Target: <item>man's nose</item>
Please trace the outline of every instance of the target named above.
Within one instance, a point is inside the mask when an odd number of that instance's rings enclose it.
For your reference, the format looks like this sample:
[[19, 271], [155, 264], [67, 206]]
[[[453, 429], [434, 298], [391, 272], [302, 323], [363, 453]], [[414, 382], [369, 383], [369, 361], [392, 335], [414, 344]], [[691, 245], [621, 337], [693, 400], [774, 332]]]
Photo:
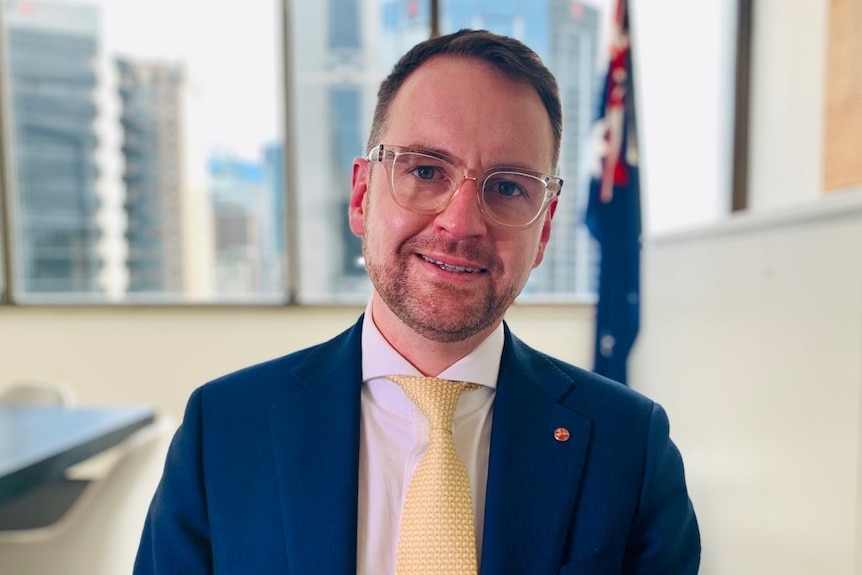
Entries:
[[455, 237], [465, 237], [481, 235], [488, 230], [479, 203], [480, 183], [475, 175], [465, 173], [448, 206], [438, 214], [435, 220], [440, 227], [446, 230]]

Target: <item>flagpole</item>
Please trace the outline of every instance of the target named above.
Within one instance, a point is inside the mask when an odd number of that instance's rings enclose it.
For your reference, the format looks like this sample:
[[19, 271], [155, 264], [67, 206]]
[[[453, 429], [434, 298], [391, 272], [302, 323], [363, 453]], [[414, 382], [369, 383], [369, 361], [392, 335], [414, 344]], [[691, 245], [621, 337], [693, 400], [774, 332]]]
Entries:
[[430, 18], [430, 37], [435, 38], [440, 36], [439, 0], [429, 0]]

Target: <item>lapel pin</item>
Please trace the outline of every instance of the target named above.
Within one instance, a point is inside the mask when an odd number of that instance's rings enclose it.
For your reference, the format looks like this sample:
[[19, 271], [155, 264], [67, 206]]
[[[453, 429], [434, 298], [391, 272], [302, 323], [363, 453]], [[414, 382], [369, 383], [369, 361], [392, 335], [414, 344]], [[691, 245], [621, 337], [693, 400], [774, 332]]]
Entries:
[[560, 427], [554, 430], [554, 438], [558, 441], [563, 442], [568, 441], [571, 435], [569, 431], [566, 428]]

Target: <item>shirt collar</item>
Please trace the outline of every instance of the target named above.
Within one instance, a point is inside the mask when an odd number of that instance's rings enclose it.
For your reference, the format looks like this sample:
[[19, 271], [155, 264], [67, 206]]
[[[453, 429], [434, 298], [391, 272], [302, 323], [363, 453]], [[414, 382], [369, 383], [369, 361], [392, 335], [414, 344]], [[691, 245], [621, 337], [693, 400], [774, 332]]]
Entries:
[[[504, 341], [504, 332], [502, 323], [473, 350], [440, 373], [439, 377], [448, 379], [473, 382], [495, 390], [499, 371], [500, 363]], [[373, 322], [371, 310], [371, 302], [369, 301], [364, 316], [362, 330], [362, 371], [363, 381], [395, 374], [408, 375], [422, 375], [409, 361], [402, 356], [386, 341]]]

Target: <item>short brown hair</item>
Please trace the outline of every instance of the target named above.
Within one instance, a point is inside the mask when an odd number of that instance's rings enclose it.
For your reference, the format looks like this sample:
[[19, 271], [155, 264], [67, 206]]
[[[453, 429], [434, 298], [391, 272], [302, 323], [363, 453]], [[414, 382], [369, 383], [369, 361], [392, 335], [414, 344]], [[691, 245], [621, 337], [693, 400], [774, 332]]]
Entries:
[[479, 60], [488, 63], [512, 79], [527, 82], [536, 90], [546, 110], [551, 124], [554, 141], [553, 167], [558, 163], [562, 133], [562, 111], [558, 85], [555, 78], [534, 51], [519, 41], [512, 38], [491, 33], [485, 30], [463, 29], [454, 33], [427, 40], [418, 44], [400, 58], [389, 75], [382, 83], [378, 91], [376, 107], [374, 113], [367, 151], [377, 145], [387, 122], [390, 105], [404, 81], [420, 66], [433, 57], [444, 55], [457, 56]]

